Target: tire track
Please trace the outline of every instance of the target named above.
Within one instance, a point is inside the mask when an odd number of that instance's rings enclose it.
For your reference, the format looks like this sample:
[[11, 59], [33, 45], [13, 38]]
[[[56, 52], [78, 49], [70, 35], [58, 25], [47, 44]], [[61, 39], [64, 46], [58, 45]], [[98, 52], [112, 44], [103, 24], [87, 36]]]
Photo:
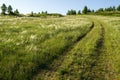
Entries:
[[48, 64], [48, 65], [45, 69], [41, 70], [37, 73], [37, 76], [35, 76], [34, 75], [33, 80], [41, 80], [39, 79], [46, 80], [54, 80], [52, 78], [56, 76], [57, 73], [56, 73], [58, 69], [62, 64], [63, 60], [64, 62], [65, 60], [66, 59], [69, 54], [70, 56], [69, 51], [73, 48], [75, 48], [73, 47], [77, 45], [77, 42], [78, 44], [80, 40], [81, 41], [88, 33], [89, 35], [89, 33], [94, 27], [94, 22], [92, 22], [92, 26], [91, 24], [89, 31], [88, 29], [88, 32], [83, 35], [78, 37], [76, 41], [75, 40], [74, 44], [67, 48], [69, 49], [65, 50], [65, 52], [56, 59], [50, 64]]
[[[89, 48], [88, 47], [89, 51], [89, 52], [86, 53], [86, 50], [84, 53], [84, 49], [88, 49], [87, 48], [87, 46], [82, 46], [80, 45], [77, 49], [77, 51], [74, 51], [75, 54], [73, 58], [72, 57], [73, 61], [71, 61], [71, 65], [70, 63], [68, 67], [67, 65], [67, 70], [69, 71], [64, 73], [66, 74], [60, 74], [59, 77], [60, 80], [68, 80], [66, 79], [71, 80], [94, 80], [94, 79], [90, 79], [93, 77], [89, 75], [93, 74], [92, 73], [92, 70], [91, 70], [96, 64], [98, 57], [102, 54], [100, 53], [102, 48], [103, 48], [104, 40], [104, 31], [105, 33], [104, 28], [105, 27], [99, 26], [98, 25], [95, 27], [96, 29], [92, 32], [91, 35], [87, 36], [86, 39], [88, 39], [94, 40], [96, 41], [92, 41], [90, 44], [89, 40], [85, 43], [86, 40], [83, 42], [88, 45], [89, 47], [89, 45], [93, 45], [93, 47]], [[99, 33], [95, 35], [94, 34], [94, 32], [97, 32], [96, 30], [98, 30], [98, 32]], [[98, 35], [99, 35], [99, 37], [95, 37]], [[89, 36], [92, 36], [93, 35], [95, 36], [91, 37]], [[65, 67], [62, 69], [66, 69]], [[100, 79], [96, 79], [95, 80], [99, 80]], [[99, 28], [97, 28], [96, 27], [98, 26]], [[97, 24], [96, 22], [95, 25]], [[100, 80], [102, 80], [101, 78]]]
[[97, 53], [101, 54], [97, 57], [99, 58], [96, 58], [95, 66], [92, 67], [91, 72], [93, 74], [90, 75], [92, 80], [97, 80], [95, 79], [99, 80], [97, 79], [102, 80], [116, 80], [116, 76], [114, 68], [115, 67], [111, 64], [113, 64], [111, 58], [110, 59], [110, 55], [107, 51], [106, 53], [105, 39], [105, 27], [104, 29], [105, 25], [104, 27], [102, 23], [101, 25], [101, 29], [102, 33], [101, 34], [101, 40], [102, 41], [98, 42], [102, 44], [98, 44], [97, 51]]
[[86, 66], [84, 66], [80, 75], [80, 79], [83, 80], [105, 80], [101, 78], [103, 77], [99, 75], [101, 74], [101, 72], [98, 76], [99, 70], [96, 70], [94, 69], [100, 67], [98, 65], [100, 57], [101, 58], [103, 50], [104, 42], [104, 36], [105, 32], [104, 28], [102, 24], [100, 24], [101, 26], [100, 25], [101, 28], [100, 39], [98, 39], [98, 41], [96, 43], [96, 47], [95, 52], [91, 53], [87, 59], [86, 60], [85, 64], [90, 63]]
[[105, 48], [106, 48], [104, 44], [105, 38], [105, 30], [103, 25], [101, 24], [100, 23], [101, 27], [101, 35], [100, 33], [101, 37], [96, 44], [97, 44], [96, 47], [96, 49], [94, 53], [90, 54], [89, 59], [91, 60], [90, 62], [86, 60], [87, 62], [85, 63], [89, 63], [91, 64], [86, 67], [85, 65], [84, 67], [81, 74], [80, 75], [80, 79], [83, 80], [115, 80], [115, 76], [116, 78], [115, 74], [111, 61], [109, 57], [109, 54], [107, 54]]

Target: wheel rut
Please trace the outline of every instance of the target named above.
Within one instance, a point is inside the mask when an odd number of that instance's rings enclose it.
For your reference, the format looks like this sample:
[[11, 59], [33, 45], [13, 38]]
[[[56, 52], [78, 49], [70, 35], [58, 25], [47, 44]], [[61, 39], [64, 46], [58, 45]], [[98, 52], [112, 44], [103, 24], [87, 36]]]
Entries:
[[101, 80], [105, 80], [101, 78], [103, 77], [101, 76], [102, 77], [98, 76], [102, 73], [99, 74], [99, 68], [98, 70], [96, 69], [98, 66], [99, 60], [101, 59], [103, 51], [104, 45], [104, 40], [105, 30], [102, 24], [100, 24], [101, 30], [100, 37], [96, 43], [96, 46], [94, 47], [96, 47], [94, 52], [91, 53], [88, 58], [86, 58], [85, 64], [87, 64], [87, 66], [84, 66], [80, 75], [80, 79], [83, 80], [96, 80], [100, 79]]
[[[58, 69], [62, 64], [63, 60], [64, 62], [65, 60], [66, 59], [69, 54], [70, 56], [69, 51], [71, 51], [71, 49], [75, 48], [73, 47], [77, 45], [77, 43], [79, 43], [88, 33], [89, 35], [90, 30], [91, 32], [94, 27], [94, 22], [92, 22], [92, 26], [91, 24], [89, 31], [88, 29], [87, 33], [83, 34], [83, 35], [78, 37], [76, 41], [75, 40], [74, 44], [69, 47], [67, 47], [69, 48], [65, 50], [62, 55], [60, 55], [57, 59], [53, 60], [53, 62], [52, 63], [47, 65], [44, 69], [40, 70], [39, 71], [36, 75], [38, 76], [33, 76], [33, 79], [32, 80], [42, 79], [43, 80], [53, 80], [53, 79], [56, 75], [56, 73]], [[38, 78], [36, 77], [39, 76]]]

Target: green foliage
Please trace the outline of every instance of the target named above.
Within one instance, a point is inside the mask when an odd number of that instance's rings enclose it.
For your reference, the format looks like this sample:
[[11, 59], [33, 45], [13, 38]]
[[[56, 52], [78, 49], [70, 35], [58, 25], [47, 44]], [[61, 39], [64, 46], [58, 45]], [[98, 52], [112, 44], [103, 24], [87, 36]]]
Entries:
[[34, 15], [33, 10], [30, 15], [30, 17], [33, 17]]
[[93, 10], [90, 12], [94, 13], [96, 11]]
[[76, 15], [76, 13], [77, 15], [76, 10], [70, 9], [72, 10], [68, 10], [67, 15]]
[[112, 7], [111, 5], [110, 7], [103, 9], [105, 8], [101, 8], [97, 10], [97, 12], [101, 12], [110, 11], [108, 12], [112, 11], [116, 11], [116, 10], [115, 6]]
[[[16, 9], [13, 13], [13, 9], [11, 5], [10, 5], [7, 7], [4, 3], [1, 7], [2, 13], [0, 14], [4, 15], [8, 15], [17, 16], [23, 16], [21, 15], [20, 15], [18, 9]], [[6, 12], [7, 12], [7, 13], [6, 14]]]
[[82, 14], [81, 13], [80, 9], [78, 12], [78, 15]]
[[43, 11], [42, 10], [41, 14], [46, 14], [47, 16], [48, 12], [46, 10], [45, 12]]
[[82, 11], [83, 14], [87, 14], [92, 12], [90, 9], [89, 10], [87, 6], [86, 5]]
[[52, 14], [47, 14], [48, 16], [59, 17], [63, 17], [63, 15], [58, 13], [50, 13]]
[[115, 6], [111, 7], [111, 6], [107, 8], [105, 8], [105, 11], [115, 11]]
[[19, 12], [17, 8], [14, 12], [14, 15], [19, 16]]
[[87, 14], [88, 13], [88, 9], [87, 6], [85, 6], [82, 12], [83, 14]]
[[39, 17], [43, 18], [52, 17], [62, 17], [64, 16], [58, 13], [49, 13], [46, 11], [44, 12], [43, 10], [40, 14], [40, 11], [39, 13], [35, 13], [31, 12], [31, 14], [26, 15], [29, 17]]
[[117, 11], [120, 11], [120, 4], [117, 8]]
[[3, 5], [1, 7], [2, 13], [1, 14], [5, 15], [7, 10], [7, 8], [5, 4], [3, 2]]
[[108, 15], [116, 16], [120, 16], [119, 11], [119, 6], [116, 8], [115, 6], [111, 6], [107, 8], [100, 8], [97, 10], [96, 11], [92, 10], [91, 12], [90, 8], [89, 10], [87, 6], [85, 6], [82, 12], [84, 14], [90, 14], [101, 15], [110, 16]]
[[96, 11], [98, 12], [103, 12], [104, 10], [105, 9], [101, 8]]
[[115, 11], [116, 11], [116, 7], [114, 5], [112, 10]]
[[7, 11], [8, 11], [8, 15], [13, 15], [13, 11], [11, 10], [13, 10], [11, 5], [9, 5]]
[[91, 13], [91, 10], [89, 8], [87, 12], [90, 13]]

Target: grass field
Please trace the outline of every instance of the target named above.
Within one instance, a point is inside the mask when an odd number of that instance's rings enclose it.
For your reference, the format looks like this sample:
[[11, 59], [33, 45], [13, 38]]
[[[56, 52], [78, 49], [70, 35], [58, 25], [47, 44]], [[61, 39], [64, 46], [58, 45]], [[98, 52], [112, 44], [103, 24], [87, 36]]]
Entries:
[[0, 17], [0, 80], [120, 80], [120, 17], [99, 16], [85, 15], [87, 16], [84, 15], [80, 16], [69, 16], [58, 18], [40, 18], [34, 17], [36, 18], [20, 17]]

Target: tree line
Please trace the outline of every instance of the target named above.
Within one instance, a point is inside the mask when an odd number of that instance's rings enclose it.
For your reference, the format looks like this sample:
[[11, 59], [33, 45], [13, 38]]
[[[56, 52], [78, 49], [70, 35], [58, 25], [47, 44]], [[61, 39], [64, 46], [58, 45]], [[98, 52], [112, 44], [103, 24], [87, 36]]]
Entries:
[[44, 18], [49, 16], [56, 17], [63, 17], [63, 15], [58, 13], [49, 13], [46, 11], [44, 11], [36, 13], [32, 11], [31, 13], [26, 15], [28, 17], [44, 17]]
[[13, 9], [11, 5], [8, 6], [8, 7], [3, 3], [1, 7], [1, 12], [2, 10], [1, 15], [6, 16], [4, 15], [15, 16], [21, 16], [34, 17], [44, 17], [51, 16], [56, 17], [60, 17], [64, 16], [58, 13], [48, 13], [47, 11], [37, 12], [39, 13], [34, 13], [33, 11], [29, 14], [26, 15], [22, 14], [19, 13], [18, 9], [17, 9], [13, 11]]
[[13, 9], [11, 5], [8, 6], [8, 7], [3, 3], [1, 7], [1, 12], [2, 10], [1, 14], [4, 15], [8, 15], [19, 16], [19, 13], [18, 9], [17, 9], [13, 11]]
[[[85, 14], [96, 13], [107, 12], [111, 12], [120, 11], [120, 5], [116, 7], [115, 6], [111, 6], [107, 8], [99, 8], [99, 9], [95, 11], [96, 10], [92, 10], [86, 6], [85, 5], [82, 11], [80, 10], [77, 11], [72, 9], [67, 11], [67, 13], [65, 14], [70, 15], [76, 15]], [[2, 10], [1, 14], [4, 15], [20, 16], [21, 15], [18, 10], [19, 9], [17, 9], [13, 11], [13, 9], [11, 5], [8, 6], [8, 7], [3, 3], [1, 7], [1, 12]], [[41, 17], [42, 15], [42, 17], [46, 16], [44, 17], [49, 16], [56, 16], [60, 17], [63, 15], [56, 13], [50, 14], [46, 11], [44, 12], [43, 10], [40, 14], [40, 12], [36, 13], [33, 13], [33, 11], [27, 16], [34, 17]]]
[[111, 6], [107, 8], [99, 8], [99, 9], [95, 11], [96, 10], [92, 10], [86, 6], [85, 5], [82, 11], [82, 13], [79, 9], [78, 11], [72, 9], [67, 11], [67, 13], [65, 14], [70, 15], [75, 15], [79, 14], [77, 15], [81, 14], [85, 14], [94, 13], [105, 12], [116, 11], [120, 11], [120, 4], [118, 7], [112, 6], [114, 7]]

